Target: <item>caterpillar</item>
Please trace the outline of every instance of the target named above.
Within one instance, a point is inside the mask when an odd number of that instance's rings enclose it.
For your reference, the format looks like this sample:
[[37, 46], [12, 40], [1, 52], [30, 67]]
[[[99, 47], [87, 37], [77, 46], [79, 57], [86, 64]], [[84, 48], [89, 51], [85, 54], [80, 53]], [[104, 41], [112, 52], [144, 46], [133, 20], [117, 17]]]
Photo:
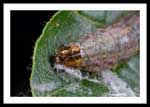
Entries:
[[[60, 47], [56, 54], [54, 59], [55, 67], [59, 69], [63, 69], [65, 67], [66, 69], [66, 67], [74, 69], [84, 70], [88, 72], [98, 72], [105, 69], [110, 69], [116, 64], [124, 60], [127, 60], [138, 52], [139, 52], [140, 32], [140, 19], [139, 14], [129, 14], [127, 15], [122, 17], [116, 22], [104, 28], [98, 28], [95, 32], [84, 34], [77, 43], [71, 43], [67, 45]], [[58, 65], [62, 65], [62, 67], [58, 67]], [[68, 73], [75, 75], [73, 73], [69, 72]], [[77, 73], [81, 76], [79, 72]]]

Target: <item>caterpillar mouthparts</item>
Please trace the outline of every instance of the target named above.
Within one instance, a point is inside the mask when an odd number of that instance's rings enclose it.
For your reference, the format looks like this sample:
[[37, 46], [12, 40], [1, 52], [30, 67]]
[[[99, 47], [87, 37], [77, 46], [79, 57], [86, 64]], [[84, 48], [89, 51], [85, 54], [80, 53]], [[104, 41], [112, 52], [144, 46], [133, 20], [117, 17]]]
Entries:
[[139, 15], [137, 14], [130, 14], [120, 19], [118, 22], [111, 25], [106, 28], [102, 29], [97, 29], [95, 32], [83, 35], [80, 39], [78, 43], [71, 43], [68, 45], [60, 47], [55, 56], [54, 61], [55, 64], [59, 64], [70, 68], [85, 70], [89, 72], [98, 72], [101, 70], [106, 69], [110, 69], [117, 63], [123, 60], [127, 60], [128, 59], [139, 51], [140, 34], [140, 30], [139, 28], [140, 24]]

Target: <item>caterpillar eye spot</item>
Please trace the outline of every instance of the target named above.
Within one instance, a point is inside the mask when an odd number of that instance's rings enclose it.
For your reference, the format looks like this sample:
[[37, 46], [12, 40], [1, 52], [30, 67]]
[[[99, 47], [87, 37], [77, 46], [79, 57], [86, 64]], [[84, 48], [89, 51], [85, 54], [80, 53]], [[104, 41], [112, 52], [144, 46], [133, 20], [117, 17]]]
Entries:
[[60, 53], [65, 54], [69, 53], [68, 52], [67, 50], [64, 50]]

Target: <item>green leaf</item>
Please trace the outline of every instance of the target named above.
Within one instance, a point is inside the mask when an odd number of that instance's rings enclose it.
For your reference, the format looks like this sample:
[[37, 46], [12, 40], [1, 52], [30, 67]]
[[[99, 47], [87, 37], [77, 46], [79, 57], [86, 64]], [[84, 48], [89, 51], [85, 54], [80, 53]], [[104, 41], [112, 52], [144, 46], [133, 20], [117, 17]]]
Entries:
[[139, 55], [137, 55], [133, 57], [127, 62], [127, 65], [129, 66], [125, 66], [121, 68], [119, 74], [118, 72], [118, 76], [123, 80], [126, 81], [129, 85], [135, 92], [138, 97], [139, 95], [139, 91], [140, 83], [139, 79], [140, 81], [139, 73], [140, 75], [139, 70], [140, 72], [139, 63]]
[[108, 90], [106, 86], [102, 84], [96, 83], [86, 80], [80, 80], [82, 81], [74, 82], [73, 82], [69, 84], [62, 88], [59, 88], [53, 91], [51, 95], [54, 96], [100, 96], [107, 92]]
[[80, 37], [84, 34], [86, 33], [93, 32], [98, 28], [107, 26], [107, 25], [112, 23], [127, 12], [128, 11], [60, 11], [55, 14], [45, 26], [41, 35], [38, 39], [35, 45], [33, 57], [33, 61], [32, 72], [30, 80], [30, 84], [33, 97], [34, 96], [102, 96], [109, 91], [106, 85], [100, 82], [101, 83], [96, 83], [92, 81], [85, 80], [81, 80], [71, 77], [67, 75], [61, 75], [58, 73], [54, 72], [53, 68], [51, 67], [50, 56], [54, 55], [58, 48], [63, 44], [67, 44], [73, 42], [77, 42]]
[[139, 79], [140, 81], [139, 73], [140, 75], [139, 70], [140, 72], [139, 65], [139, 56], [138, 54], [134, 56], [132, 58], [126, 62], [122, 62], [118, 64], [116, 64], [112, 70], [113, 72], [117, 73], [118, 77], [122, 79], [123, 80], [128, 83], [128, 84], [134, 91], [137, 96], [139, 95], [139, 89], [140, 83]]

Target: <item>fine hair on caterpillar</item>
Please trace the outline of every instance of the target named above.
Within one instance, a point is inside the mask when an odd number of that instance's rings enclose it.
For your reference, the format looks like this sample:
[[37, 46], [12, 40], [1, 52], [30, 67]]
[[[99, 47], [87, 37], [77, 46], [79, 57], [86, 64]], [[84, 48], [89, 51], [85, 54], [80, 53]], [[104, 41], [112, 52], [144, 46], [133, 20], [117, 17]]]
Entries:
[[128, 60], [129, 58], [133, 56], [139, 52], [140, 31], [139, 27], [140, 25], [139, 14], [135, 13], [137, 14], [129, 14], [125, 16], [124, 16], [117, 21], [111, 25], [110, 25], [105, 28], [99, 28], [94, 32], [82, 35], [78, 42], [74, 43], [71, 43], [67, 45], [61, 46], [58, 50], [53, 58], [53, 67], [59, 70], [63, 70], [70, 75], [74, 76], [72, 77], [83, 78], [84, 73], [80, 72], [83, 70], [88, 72], [87, 75], [91, 73], [93, 74], [101, 71], [107, 69], [112, 69], [114, 65], [122, 61]]
[[[81, 71], [82, 70], [72, 68], [66, 67], [63, 65], [59, 64], [55, 64], [54, 67], [54, 72], [55, 70], [57, 74], [58, 73], [63, 74], [61, 73], [65, 74], [64, 73], [68, 74], [73, 77], [77, 78], [81, 80], [82, 79], [91, 79], [92, 76], [91, 75], [89, 72]], [[95, 74], [94, 76], [96, 76]]]

